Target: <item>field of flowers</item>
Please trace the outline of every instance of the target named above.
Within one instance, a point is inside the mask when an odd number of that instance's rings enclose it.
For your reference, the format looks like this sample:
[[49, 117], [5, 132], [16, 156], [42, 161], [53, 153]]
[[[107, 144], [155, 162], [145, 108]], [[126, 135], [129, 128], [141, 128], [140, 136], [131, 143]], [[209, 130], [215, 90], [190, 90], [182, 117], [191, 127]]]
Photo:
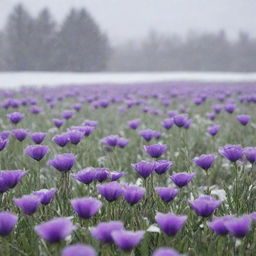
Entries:
[[51, 255], [74, 256], [115, 256], [120, 255], [151, 256], [203, 256], [256, 255], [256, 171], [254, 165], [256, 158], [255, 136], [256, 84], [250, 83], [240, 84], [200, 83], [177, 83], [169, 83], [130, 85], [68, 86], [49, 88], [24, 88], [17, 90], [1, 90], [0, 175], [0, 255], [42, 256]]

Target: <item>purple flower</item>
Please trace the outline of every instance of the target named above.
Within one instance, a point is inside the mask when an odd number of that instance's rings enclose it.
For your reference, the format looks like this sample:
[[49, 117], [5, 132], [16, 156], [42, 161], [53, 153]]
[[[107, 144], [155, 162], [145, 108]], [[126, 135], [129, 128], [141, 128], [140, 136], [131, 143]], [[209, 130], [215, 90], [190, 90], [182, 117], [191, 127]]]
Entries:
[[144, 195], [146, 191], [145, 188], [140, 187], [136, 186], [126, 186], [124, 190], [124, 198], [129, 204], [133, 205], [140, 201]]
[[84, 126], [83, 128], [84, 136], [88, 136], [94, 132], [95, 128], [96, 127], [90, 126], [86, 125], [88, 126]]
[[221, 128], [221, 126], [219, 125], [215, 125], [217, 124], [210, 126], [207, 130], [210, 135], [215, 136]]
[[210, 196], [202, 196], [197, 199], [189, 202], [190, 206], [195, 210], [198, 215], [204, 217], [208, 217], [221, 205], [222, 201], [216, 199]]
[[57, 218], [55, 218], [49, 221], [42, 223], [34, 228], [37, 234], [43, 239], [50, 243], [55, 243], [65, 239], [68, 236], [76, 229], [74, 225], [72, 223], [69, 218], [61, 217]]
[[213, 109], [216, 114], [219, 114], [223, 108], [221, 105], [215, 105], [214, 104]]
[[142, 161], [134, 164], [131, 164], [131, 165], [143, 178], [147, 178], [155, 169], [155, 163], [153, 162]]
[[251, 120], [251, 116], [247, 115], [239, 115], [236, 117], [237, 119], [242, 125], [246, 126], [249, 122]]
[[96, 253], [93, 247], [87, 245], [81, 244], [74, 244], [72, 245], [66, 246], [62, 251], [61, 256], [96, 256]]
[[53, 124], [58, 128], [59, 128], [63, 125], [65, 121], [64, 120], [56, 119], [52, 119]]
[[152, 256], [180, 256], [180, 255], [176, 250], [169, 248], [160, 248], [155, 251], [154, 252]]
[[164, 202], [169, 202], [173, 200], [179, 192], [179, 190], [171, 187], [156, 187], [155, 190], [156, 192]]
[[33, 114], [38, 114], [42, 112], [42, 108], [41, 108], [38, 106], [33, 106], [31, 107], [30, 108], [30, 112]]
[[187, 120], [187, 117], [184, 115], [178, 114], [180, 115], [175, 115], [173, 119], [174, 120], [174, 124], [178, 127], [182, 127], [186, 124]]
[[178, 231], [182, 229], [185, 224], [186, 220], [187, 220], [187, 216], [183, 216], [177, 215], [170, 213], [165, 214], [161, 213], [158, 213], [155, 218], [157, 223], [162, 231], [169, 236], [171, 236], [175, 235]]
[[154, 145], [146, 146], [144, 144], [144, 149], [150, 156], [154, 158], [158, 158], [162, 156], [167, 150], [167, 145], [163, 144], [152, 144]]
[[122, 222], [118, 221], [111, 221], [109, 222], [103, 222], [99, 223], [96, 227], [91, 228], [91, 233], [94, 238], [99, 240], [104, 243], [113, 243], [112, 232], [114, 231], [123, 230], [124, 228], [124, 226]]
[[188, 119], [185, 123], [183, 127], [183, 128], [187, 129], [190, 128], [191, 124], [192, 124], [192, 120], [190, 119]]
[[14, 113], [7, 114], [8, 119], [14, 124], [18, 124], [25, 116], [23, 113], [17, 112], [12, 112]]
[[198, 157], [194, 158], [193, 160], [196, 164], [197, 165], [206, 171], [211, 167], [216, 159], [216, 157], [214, 155], [210, 154], [206, 155], [208, 154], [203, 154]]
[[233, 104], [226, 104], [224, 107], [226, 111], [227, 112], [231, 114], [233, 113], [235, 109], [235, 105]]
[[119, 138], [117, 135], [112, 135], [105, 137], [103, 139], [102, 138], [100, 142], [103, 144], [107, 145], [108, 146], [114, 147], [117, 146]]
[[145, 232], [143, 231], [137, 231], [135, 232], [123, 230], [119, 230], [117, 231], [113, 231], [112, 234], [113, 239], [116, 246], [125, 251], [130, 251], [138, 245], [143, 238]]
[[181, 187], [185, 186], [193, 179], [196, 174], [194, 173], [190, 173], [182, 172], [178, 173], [174, 172], [172, 176], [170, 176], [171, 180], [179, 187]]
[[106, 183], [101, 185], [97, 185], [97, 188], [99, 192], [107, 201], [111, 202], [117, 200], [123, 193], [123, 187], [118, 182], [114, 181], [112, 182]]
[[77, 130], [72, 130], [66, 133], [66, 136], [67, 134], [69, 140], [72, 144], [76, 145], [81, 141], [84, 136], [84, 133], [81, 132]]
[[225, 145], [224, 147], [219, 149], [219, 153], [227, 159], [232, 162], [236, 162], [238, 160], [242, 158], [243, 152], [243, 148], [239, 145]]
[[173, 119], [166, 119], [164, 120], [163, 120], [161, 124], [162, 124], [163, 127], [167, 130], [171, 129], [174, 123]]
[[75, 110], [78, 112], [81, 110], [82, 106], [82, 104], [78, 103], [74, 105], [73, 108]]
[[251, 226], [251, 218], [247, 215], [242, 216], [237, 218], [234, 217], [229, 220], [225, 222], [225, 225], [227, 229], [233, 236], [237, 238], [241, 238], [245, 236], [249, 231]]
[[13, 229], [17, 222], [18, 218], [16, 215], [10, 212], [6, 211], [2, 212], [0, 212], [0, 236], [7, 236]]
[[85, 197], [81, 198], [76, 198], [71, 200], [71, 204], [73, 209], [77, 214], [80, 218], [88, 219], [95, 215], [100, 209], [102, 206], [102, 205], [101, 201], [97, 200], [96, 198], [90, 197]]
[[96, 180], [100, 182], [102, 182], [108, 179], [110, 175], [109, 169], [105, 168], [95, 168], [95, 180]]
[[158, 132], [153, 130], [147, 129], [149, 130], [143, 130], [139, 132], [139, 135], [143, 137], [145, 139], [143, 140], [149, 141], [155, 138], [159, 138], [160, 136]]
[[9, 140], [7, 138], [5, 139], [1, 137], [0, 138], [0, 151], [2, 151], [6, 146], [9, 142]]
[[122, 177], [127, 173], [123, 172], [118, 172], [114, 171], [109, 173], [111, 178], [111, 181], [115, 181]]
[[45, 205], [49, 204], [55, 194], [57, 190], [54, 188], [50, 189], [43, 189], [33, 192], [33, 195], [38, 196], [40, 199], [41, 204]]
[[172, 167], [173, 163], [171, 161], [163, 160], [159, 160], [155, 162], [155, 172], [160, 175], [166, 172]]
[[212, 229], [216, 234], [221, 235], [226, 235], [228, 233], [228, 229], [226, 228], [225, 224], [228, 220], [232, 219], [232, 216], [230, 215], [226, 215], [228, 216], [214, 218], [211, 222], [207, 222], [208, 227]]
[[244, 147], [244, 152], [247, 160], [252, 164], [254, 164], [256, 161], [256, 147], [246, 147], [245, 149]]
[[25, 129], [16, 129], [18, 130], [13, 130], [12, 133], [14, 136], [18, 141], [22, 141], [27, 137], [28, 133]]
[[138, 128], [141, 122], [140, 120], [136, 119], [137, 120], [132, 120], [127, 123], [130, 128], [135, 130], [136, 129]]
[[68, 134], [66, 133], [62, 133], [64, 134], [56, 135], [51, 139], [58, 145], [58, 146], [63, 147], [67, 145], [69, 143], [70, 139]]
[[35, 160], [39, 161], [42, 160], [42, 159], [47, 153], [49, 149], [48, 146], [40, 145], [29, 145], [31, 146], [27, 146], [24, 151], [26, 154]]
[[216, 114], [214, 113], [211, 113], [207, 114], [207, 115], [210, 120], [215, 120], [216, 116]]
[[28, 171], [16, 170], [7, 170], [5, 171], [0, 171], [0, 175], [2, 186], [4, 182], [4, 184], [8, 189], [10, 188], [14, 188], [21, 180], [24, 175], [28, 173]]
[[87, 120], [82, 124], [85, 126], [90, 126], [96, 128], [97, 127], [99, 123], [97, 121]]
[[129, 141], [128, 139], [124, 138], [119, 138], [117, 144], [118, 147], [123, 148], [124, 148], [128, 145]]
[[95, 168], [91, 167], [87, 167], [89, 168], [86, 168], [73, 175], [72, 176], [72, 177], [81, 182], [85, 184], [89, 184], [94, 180], [95, 176]]
[[56, 169], [61, 172], [66, 172], [70, 171], [73, 166], [75, 162], [76, 158], [73, 154], [66, 153], [62, 154], [56, 155], [54, 159], [48, 161], [48, 164], [52, 166]]
[[37, 144], [41, 144], [45, 138], [47, 134], [42, 132], [37, 132], [32, 134], [31, 133], [31, 138], [34, 143]]
[[69, 110], [64, 110], [60, 115], [61, 117], [67, 120], [71, 118], [72, 118], [72, 117], [74, 113], [73, 111]]
[[20, 198], [14, 198], [13, 200], [16, 205], [17, 206], [22, 210], [24, 214], [30, 215], [34, 214], [37, 210], [40, 204], [40, 198], [34, 195], [24, 195]]

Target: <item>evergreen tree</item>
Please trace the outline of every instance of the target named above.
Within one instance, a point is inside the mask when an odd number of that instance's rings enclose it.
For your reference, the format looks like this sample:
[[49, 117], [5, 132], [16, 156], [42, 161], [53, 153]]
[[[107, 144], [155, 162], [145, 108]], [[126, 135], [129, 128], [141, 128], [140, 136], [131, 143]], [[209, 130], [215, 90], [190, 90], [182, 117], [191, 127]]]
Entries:
[[8, 69], [17, 71], [24, 70], [31, 70], [33, 69], [32, 43], [33, 39], [32, 35], [33, 27], [33, 21], [30, 15], [25, 9], [21, 3], [15, 7], [13, 11], [10, 15], [8, 19], [7, 24], [5, 31], [6, 35], [5, 34], [8, 55], [7, 61]]

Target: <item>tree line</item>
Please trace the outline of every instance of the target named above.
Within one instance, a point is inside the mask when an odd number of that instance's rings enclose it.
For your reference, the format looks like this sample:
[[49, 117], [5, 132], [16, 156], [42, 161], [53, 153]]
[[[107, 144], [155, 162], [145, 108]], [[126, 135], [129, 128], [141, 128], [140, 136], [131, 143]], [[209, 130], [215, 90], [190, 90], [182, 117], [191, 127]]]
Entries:
[[90, 14], [84, 9], [72, 9], [68, 14], [62, 24], [57, 24], [52, 17], [50, 12], [47, 8], [42, 10], [34, 19], [21, 3], [14, 8], [7, 21], [5, 28], [0, 34], [0, 70], [6, 70], [21, 71], [28, 70], [35, 71], [39, 70], [46, 71], [100, 71], [106, 69], [110, 53], [110, 48], [108, 38], [100, 29], [98, 25]]
[[47, 8], [42, 10], [37, 17], [32, 17], [23, 5], [19, 4], [13, 10], [9, 16], [5, 27], [0, 33], [0, 71], [68, 71], [83, 72], [106, 71], [202, 71], [234, 71], [247, 72], [256, 71], [256, 39], [250, 37], [246, 32], [241, 32], [235, 40], [229, 39], [224, 31], [213, 33], [191, 33], [184, 38], [176, 35], [161, 35], [155, 32], [150, 32], [147, 37], [140, 41], [130, 41], [113, 48], [110, 44], [109, 39], [86, 9], [72, 9], [61, 24], [57, 24]]

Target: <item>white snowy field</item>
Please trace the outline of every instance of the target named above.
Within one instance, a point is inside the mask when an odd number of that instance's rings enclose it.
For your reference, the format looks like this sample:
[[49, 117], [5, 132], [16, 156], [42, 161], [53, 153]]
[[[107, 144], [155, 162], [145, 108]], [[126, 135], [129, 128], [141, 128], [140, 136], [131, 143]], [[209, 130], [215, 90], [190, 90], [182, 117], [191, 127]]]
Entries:
[[195, 72], [179, 72], [157, 73], [66, 73], [44, 72], [0, 72], [0, 88], [17, 88], [23, 86], [44, 86], [73, 85], [108, 84], [123, 84], [142, 83], [187, 81], [196, 82], [256, 82], [256, 73], [230, 73], [208, 72], [201, 73]]

